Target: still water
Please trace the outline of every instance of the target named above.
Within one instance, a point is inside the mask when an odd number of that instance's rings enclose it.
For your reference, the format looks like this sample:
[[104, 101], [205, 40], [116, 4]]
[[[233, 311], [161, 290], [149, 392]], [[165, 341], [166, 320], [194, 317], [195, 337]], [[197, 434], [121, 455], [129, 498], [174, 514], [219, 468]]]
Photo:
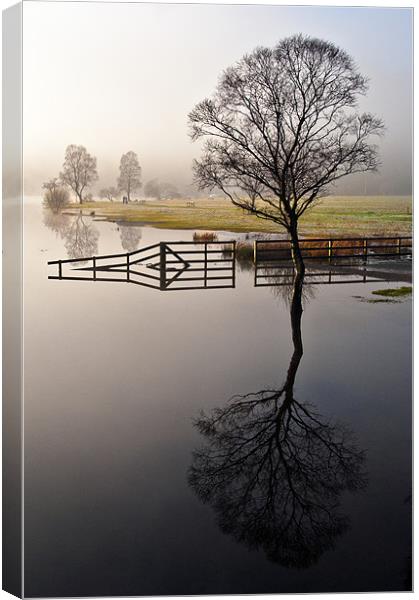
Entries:
[[382, 282], [303, 286], [301, 315], [295, 290], [271, 286], [255, 287], [251, 270], [237, 270], [235, 288], [166, 292], [120, 282], [50, 280], [47, 261], [85, 255], [124, 252], [161, 241], [192, 240], [192, 232], [125, 226], [84, 218], [82, 228], [75, 217], [45, 215], [36, 201], [28, 201], [25, 210], [25, 596], [56, 596], [385, 591], [410, 589], [411, 521], [411, 300], [394, 303], [368, 303], [372, 290], [399, 284]]

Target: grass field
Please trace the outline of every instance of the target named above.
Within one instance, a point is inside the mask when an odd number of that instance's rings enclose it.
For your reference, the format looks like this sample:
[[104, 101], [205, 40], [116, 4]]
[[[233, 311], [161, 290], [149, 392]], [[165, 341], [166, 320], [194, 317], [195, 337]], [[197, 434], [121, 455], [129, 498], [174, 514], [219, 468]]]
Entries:
[[[283, 229], [272, 222], [255, 217], [234, 206], [226, 199], [215, 199], [195, 200], [195, 206], [188, 206], [184, 200], [148, 201], [144, 204], [136, 203], [125, 205], [119, 202], [92, 202], [81, 205], [82, 210], [88, 214], [94, 213], [95, 217], [111, 221], [145, 224], [160, 228], [242, 232], [282, 233]], [[334, 196], [321, 200], [300, 219], [300, 234], [307, 236], [340, 235], [344, 236], [357, 235], [410, 235], [412, 227], [412, 198], [407, 196], [352, 197], [346, 196]], [[72, 206], [65, 211], [70, 213], [81, 210], [79, 206]]]

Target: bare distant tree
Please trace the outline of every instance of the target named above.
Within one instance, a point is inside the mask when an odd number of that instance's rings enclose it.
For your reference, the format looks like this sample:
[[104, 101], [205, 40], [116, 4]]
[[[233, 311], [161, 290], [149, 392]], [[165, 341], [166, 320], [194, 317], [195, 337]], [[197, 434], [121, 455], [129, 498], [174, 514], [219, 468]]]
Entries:
[[118, 191], [116, 187], [112, 186], [110, 187], [101, 189], [99, 193], [100, 197], [102, 198], [106, 198], [110, 201], [113, 202], [116, 197], [117, 197], [118, 193]]
[[176, 186], [173, 184], [169, 182], [163, 182], [161, 185], [161, 193], [163, 198], [169, 199], [173, 199], [181, 197], [181, 195], [178, 191]]
[[120, 163], [120, 175], [118, 181], [118, 187], [120, 191], [126, 192], [129, 203], [131, 193], [132, 193], [141, 188], [141, 168], [139, 164], [137, 154], [132, 151], [130, 151], [122, 155]]
[[291, 240], [295, 267], [300, 273], [304, 273], [304, 264], [301, 254], [298, 235], [298, 221], [305, 211], [339, 179], [349, 174], [377, 170], [378, 163], [376, 146], [370, 144], [370, 136], [382, 133], [383, 122], [371, 114], [357, 112], [357, 98], [367, 92], [367, 79], [360, 74], [348, 54], [333, 44], [318, 39], [297, 35], [280, 41], [274, 48], [257, 48], [223, 73], [214, 96], [199, 103], [189, 115], [192, 140], [206, 139], [201, 159], [194, 163], [195, 178], [201, 188], [219, 188], [238, 206], [262, 218], [271, 220], [286, 228]]
[[45, 191], [44, 196], [44, 203], [45, 207], [50, 209], [56, 213], [60, 211], [68, 204], [69, 200], [69, 195], [68, 190], [64, 188], [58, 178], [53, 178], [46, 182], [42, 186]]
[[60, 174], [60, 179], [62, 183], [68, 186], [73, 190], [82, 205], [85, 191], [89, 188], [92, 183], [98, 179], [97, 170], [97, 163], [96, 158], [90, 155], [84, 146], [69, 145], [66, 150], [63, 170]]
[[146, 184], [144, 190], [145, 196], [155, 198], [159, 200], [161, 199], [161, 190], [160, 185], [158, 179], [154, 178], [156, 179], [149, 180]]

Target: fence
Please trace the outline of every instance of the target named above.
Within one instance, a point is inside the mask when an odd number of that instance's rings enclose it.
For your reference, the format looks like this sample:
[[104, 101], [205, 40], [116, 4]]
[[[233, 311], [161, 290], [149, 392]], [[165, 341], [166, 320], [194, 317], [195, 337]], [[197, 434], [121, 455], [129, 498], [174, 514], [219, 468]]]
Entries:
[[[203, 289], [234, 288], [236, 284], [236, 266], [237, 250], [235, 241], [174, 241], [157, 243], [129, 253], [107, 255], [51, 261], [47, 264], [57, 266], [57, 275], [49, 275], [49, 279], [86, 280], [119, 282], [123, 281], [163, 291]], [[395, 257], [407, 257], [412, 255], [412, 237], [348, 238], [334, 239], [318, 238], [301, 240], [301, 251], [306, 264], [310, 267], [306, 272], [305, 281], [315, 283], [351, 283], [357, 281], [372, 281], [383, 280], [382, 274], [375, 271], [362, 269], [370, 258]], [[256, 240], [254, 244], [254, 286], [273, 285], [287, 285], [293, 278], [290, 240]]]
[[50, 261], [48, 265], [57, 265], [57, 275], [49, 275], [50, 279], [126, 282], [161, 290], [198, 289], [209, 289], [235, 287], [235, 241], [221, 242], [191, 242], [175, 241], [173, 242], [160, 242], [132, 252], [121, 254], [115, 254]]
[[[404, 257], [412, 255], [412, 236], [400, 236], [396, 237], [344, 238], [337, 239], [327, 238], [315, 238], [300, 240], [300, 247], [303, 259], [325, 261], [346, 258], [364, 259], [386, 257]], [[254, 245], [254, 262], [277, 261], [289, 261], [292, 257], [290, 240], [255, 240]]]

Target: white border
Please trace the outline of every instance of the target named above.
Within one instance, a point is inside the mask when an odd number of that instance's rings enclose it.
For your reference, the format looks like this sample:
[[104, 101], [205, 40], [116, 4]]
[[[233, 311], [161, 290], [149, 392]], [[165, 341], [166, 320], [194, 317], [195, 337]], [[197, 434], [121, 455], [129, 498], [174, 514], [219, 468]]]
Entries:
[[[254, 0], [230, 0], [227, 2], [215, 2], [219, 4], [247, 4], [270, 5], [297, 6], [326, 6], [359, 7], [376, 7], [413, 8], [413, 2], [404, 2], [401, 0], [381, 0], [379, 4], [371, 0], [365, 0], [356, 2], [352, 4], [347, 2], [337, 0], [333, 3], [326, 0], [315, 0], [309, 3], [292, 1]], [[406, 593], [385, 593], [377, 594], [366, 593], [361, 595], [365, 600], [374, 599], [379, 595], [383, 599], [395, 600], [406, 596]], [[288, 594], [274, 595], [252, 595], [251, 598], [260, 599], [270, 597], [282, 600], [291, 600], [301, 594], [293, 595]], [[2, 10], [17, 3], [11, 0], [0, 0], [0, 5]], [[225, 598], [233, 600], [244, 597], [242, 596], [205, 596], [210, 599]], [[339, 599], [342, 598], [348, 599], [359, 594], [333, 594], [333, 598]], [[312, 596], [321, 599], [330, 597], [330, 594], [306, 594], [303, 596]], [[416, 112], [417, 105], [416, 82], [416, 77], [414, 83], [414, 111]], [[419, 360], [414, 350], [413, 372], [417, 371], [415, 366], [419, 366]], [[0, 600], [4, 600], [14, 597], [5, 592], [0, 591]], [[414, 45], [414, 65], [418, 65], [418, 50], [416, 45]], [[418, 412], [417, 409], [414, 413], [413, 426], [417, 431], [418, 417]], [[414, 481], [417, 481], [418, 460], [414, 460]], [[202, 0], [193, 0], [195, 2], [189, 1], [182, 2], [186, 4], [207, 4]], [[414, 155], [414, 178], [418, 168], [418, 160], [416, 155]], [[417, 553], [414, 552], [414, 574], [418, 563]], [[112, 2], [125, 3], [127, 0], [99, 0], [103, 2]], [[415, 119], [414, 122], [414, 140], [416, 140], [417, 129]], [[414, 268], [414, 278], [416, 278], [418, 267], [415, 261]], [[417, 333], [417, 324], [414, 319], [414, 334]], [[416, 524], [414, 521], [414, 541], [416, 538]], [[416, 509], [416, 496], [414, 493], [414, 509]], [[166, 0], [166, 2], [176, 4], [175, 0]], [[76, 0], [79, 2], [88, 2], [92, 0]], [[75, 0], [59, 0], [63, 2], [71, 2]], [[414, 400], [416, 400], [417, 395], [414, 389]], [[414, 307], [416, 307], [416, 296], [414, 299]], [[415, 22], [414, 23], [414, 35], [416, 31]], [[0, 163], [1, 161], [1, 144], [0, 146]], [[0, 263], [0, 277], [1, 275], [1, 261]], [[1, 369], [0, 371], [0, 385], [1, 383]], [[0, 536], [1, 534], [1, 520], [0, 522]], [[1, 227], [0, 229], [0, 241], [1, 239]], [[121, 596], [119, 600], [126, 598]], [[112, 596], [106, 598], [111, 600]], [[1, 53], [1, 43], [0, 45], [0, 55]], [[418, 339], [415, 334], [414, 339]], [[414, 459], [416, 459], [415, 453], [414, 451]], [[35, 0], [25, 0], [28, 1], [37, 1]], [[416, 228], [414, 225], [414, 234]]]

